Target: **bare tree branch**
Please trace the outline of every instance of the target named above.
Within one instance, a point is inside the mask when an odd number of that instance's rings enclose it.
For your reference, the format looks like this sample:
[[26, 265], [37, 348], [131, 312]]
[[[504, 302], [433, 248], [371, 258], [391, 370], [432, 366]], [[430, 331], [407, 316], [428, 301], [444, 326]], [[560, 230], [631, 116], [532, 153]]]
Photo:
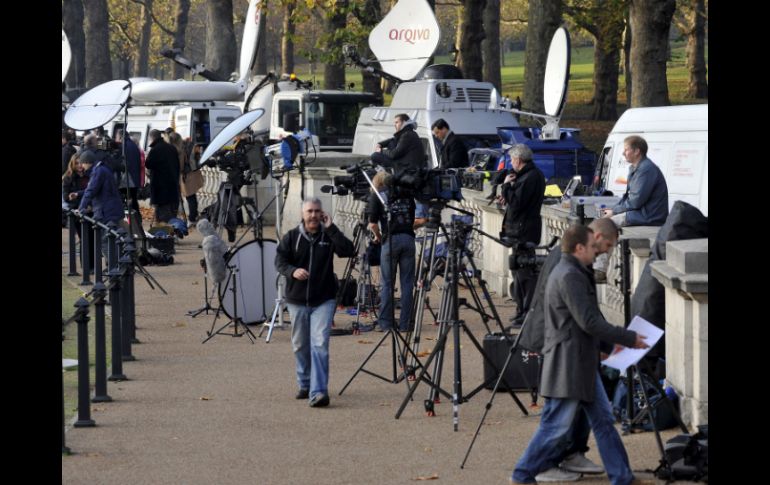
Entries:
[[139, 39], [132, 38], [129, 34], [127, 29], [127, 25], [120, 23], [113, 15], [108, 9], [108, 16], [111, 24], [113, 24], [125, 38], [129, 43], [131, 47], [135, 47]]
[[[175, 31], [167, 28], [156, 18], [152, 9], [153, 8], [149, 8], [148, 11], [154, 23], [163, 31], [167, 34], [173, 37], [175, 35]], [[148, 7], [143, 0], [130, 0], [133, 2], [141, 5], [146, 8]]]

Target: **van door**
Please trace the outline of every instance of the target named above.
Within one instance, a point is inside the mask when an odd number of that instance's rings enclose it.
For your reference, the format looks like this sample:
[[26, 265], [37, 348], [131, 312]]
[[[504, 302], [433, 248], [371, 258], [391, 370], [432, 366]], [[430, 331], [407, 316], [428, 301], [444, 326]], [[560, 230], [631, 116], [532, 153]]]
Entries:
[[707, 148], [705, 142], [694, 141], [690, 142], [680, 142], [674, 144], [672, 154], [665, 172], [670, 200], [672, 206], [674, 200], [682, 200], [696, 207], [700, 206], [704, 166], [706, 162], [706, 152]]

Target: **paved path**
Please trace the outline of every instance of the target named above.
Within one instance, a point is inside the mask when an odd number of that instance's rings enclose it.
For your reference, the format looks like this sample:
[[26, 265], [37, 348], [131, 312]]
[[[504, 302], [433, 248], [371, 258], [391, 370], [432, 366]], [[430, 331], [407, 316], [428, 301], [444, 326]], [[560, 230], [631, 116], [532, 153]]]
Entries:
[[[67, 428], [67, 445], [76, 453], [62, 458], [62, 483], [69, 484], [405, 484], [436, 475], [436, 484], [505, 484], [538, 423], [538, 416], [524, 417], [507, 394], [498, 394], [464, 470], [459, 467], [491, 393], [485, 389], [459, 408], [459, 432], [453, 432], [451, 406], [446, 400], [437, 406], [437, 417], [425, 417], [422, 404], [429, 391], [422, 383], [399, 420], [393, 418], [406, 394], [405, 383], [393, 384], [360, 373], [341, 397], [338, 393], [382, 336], [378, 333], [332, 337], [330, 379], [331, 406], [312, 410], [304, 400], [295, 400], [294, 364], [288, 327], [276, 330], [271, 343], [251, 344], [246, 337], [217, 336], [202, 346], [213, 316], [186, 317], [185, 312], [203, 303], [200, 236], [196, 231], [179, 243], [173, 266], [147, 268], [169, 294], [152, 289], [138, 276], [136, 282], [137, 337], [143, 342], [132, 347], [136, 361], [122, 364], [128, 381], [108, 384], [108, 393], [115, 401], [91, 406], [96, 428]], [[635, 470], [654, 469], [659, 458], [652, 432], [622, 437]], [[465, 335], [461, 344], [462, 379], [465, 393], [482, 382], [483, 371], [480, 355]], [[376, 353], [366, 368], [389, 376], [391, 347], [389, 343]], [[464, 308], [460, 313], [479, 340], [486, 332], [478, 315]], [[451, 389], [454, 348], [447, 346], [443, 384]], [[423, 333], [424, 348], [434, 346], [437, 326], [428, 325]], [[493, 298], [504, 320], [510, 315], [512, 303]], [[353, 318], [338, 313], [336, 326], [348, 327]], [[606, 476], [580, 480], [590, 484], [608, 483]], [[592, 437], [588, 457], [600, 462]], [[437, 305], [441, 294], [434, 288], [431, 300]], [[524, 392], [518, 396], [527, 406], [531, 398]], [[67, 255], [62, 255], [62, 272], [66, 275]], [[677, 433], [673, 430], [663, 433], [664, 440]], [[651, 478], [651, 474], [637, 473], [638, 478]], [[66, 249], [66, 232], [62, 231], [62, 244]], [[69, 279], [76, 286], [79, 277]]]

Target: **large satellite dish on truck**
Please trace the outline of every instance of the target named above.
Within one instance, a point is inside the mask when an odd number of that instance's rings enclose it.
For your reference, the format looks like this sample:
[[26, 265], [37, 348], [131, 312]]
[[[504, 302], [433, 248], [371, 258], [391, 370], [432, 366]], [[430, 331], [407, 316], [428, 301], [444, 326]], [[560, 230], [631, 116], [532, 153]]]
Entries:
[[99, 85], [83, 94], [70, 105], [65, 113], [64, 120], [66, 125], [77, 130], [89, 130], [102, 126], [112, 120], [126, 105], [131, 93], [131, 83], [126, 80], [114, 80]]
[[66, 34], [62, 29], [62, 83], [65, 79], [71, 62], [71, 49]]
[[368, 41], [371, 50], [377, 58], [383, 71], [402, 80], [412, 80], [427, 63], [438, 45], [440, 37], [440, 29], [434, 14], [426, 0], [400, 0], [371, 32]]

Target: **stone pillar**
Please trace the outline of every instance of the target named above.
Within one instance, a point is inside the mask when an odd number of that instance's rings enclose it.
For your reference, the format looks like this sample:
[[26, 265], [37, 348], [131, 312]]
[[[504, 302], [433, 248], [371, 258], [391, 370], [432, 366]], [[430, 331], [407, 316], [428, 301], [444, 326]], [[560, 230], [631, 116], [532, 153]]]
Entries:
[[668, 242], [666, 250], [667, 256], [666, 261], [656, 261], [651, 264], [652, 275], [665, 286], [666, 316], [666, 379], [680, 397], [680, 410], [683, 422], [692, 428], [698, 425], [708, 423], [708, 238]]

